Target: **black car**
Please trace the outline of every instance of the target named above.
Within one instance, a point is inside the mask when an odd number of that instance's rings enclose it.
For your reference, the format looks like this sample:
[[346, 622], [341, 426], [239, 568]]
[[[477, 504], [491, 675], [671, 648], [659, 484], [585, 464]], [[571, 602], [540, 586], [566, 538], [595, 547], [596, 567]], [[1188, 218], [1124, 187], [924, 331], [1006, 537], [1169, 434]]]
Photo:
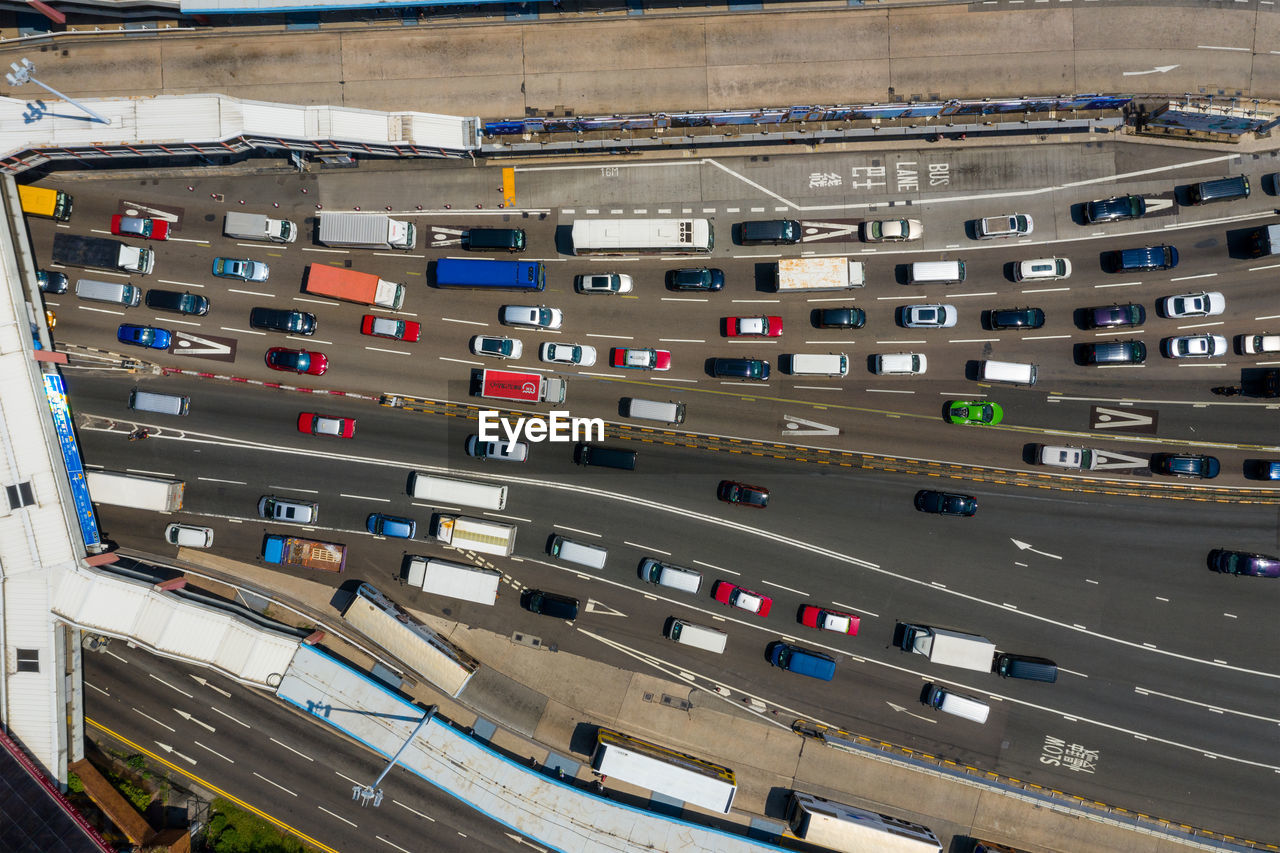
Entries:
[[853, 307], [830, 308], [818, 309], [813, 312], [813, 325], [817, 328], [842, 328], [859, 329], [865, 325], [865, 312], [861, 309]]
[[1135, 195], [1128, 195], [1093, 201], [1086, 204], [1085, 211], [1085, 221], [1090, 224], [1138, 219], [1146, 213], [1145, 199]]
[[1118, 273], [1160, 271], [1175, 268], [1179, 261], [1179, 254], [1175, 246], [1164, 245], [1120, 250], [1110, 253], [1112, 272]]
[[989, 316], [990, 327], [994, 330], [1017, 329], [1039, 329], [1045, 324], [1045, 315], [1042, 309], [1029, 307], [1016, 309], [998, 309], [990, 311]]
[[719, 291], [723, 289], [725, 280], [723, 271], [716, 268], [683, 268], [669, 271], [667, 275], [667, 284], [672, 289], [682, 291]]
[[978, 506], [976, 497], [932, 490], [921, 490], [916, 493], [914, 501], [917, 510], [928, 513], [969, 517], [975, 515]]
[[1153, 455], [1151, 459], [1151, 468], [1156, 473], [1165, 475], [1204, 479], [1213, 479], [1220, 473], [1220, 463], [1216, 457], [1197, 454], [1168, 454], [1163, 453]]
[[580, 604], [578, 599], [571, 597], [534, 589], [527, 589], [521, 595], [521, 606], [533, 613], [566, 620], [572, 620], [578, 617]]
[[1221, 549], [1215, 549], [1208, 554], [1208, 563], [1211, 570], [1222, 573], [1263, 577], [1280, 577], [1280, 559], [1271, 556]]
[[256, 307], [251, 310], [250, 325], [255, 328], [265, 329], [307, 335], [312, 335], [316, 331], [317, 322], [314, 314], [292, 310]]
[[1092, 329], [1140, 326], [1145, 322], [1146, 316], [1145, 308], [1138, 304], [1114, 305], [1085, 308], [1085, 327]]
[[36, 277], [38, 288], [41, 292], [55, 294], [62, 294], [67, 292], [69, 285], [69, 278], [63, 273], [55, 271], [37, 270]]
[[1086, 364], [1106, 365], [1111, 364], [1144, 364], [1147, 353], [1146, 345], [1142, 342], [1136, 340], [1102, 342], [1082, 345], [1083, 359]]
[[147, 307], [160, 310], [167, 310], [186, 315], [206, 315], [209, 310], [209, 300], [202, 296], [194, 295], [188, 292], [181, 292], [157, 289], [150, 289], [146, 292], [145, 301]]
[[717, 377], [764, 381], [770, 377], [770, 367], [768, 362], [760, 359], [742, 358], [715, 358], [712, 363], [712, 370], [713, 376]]

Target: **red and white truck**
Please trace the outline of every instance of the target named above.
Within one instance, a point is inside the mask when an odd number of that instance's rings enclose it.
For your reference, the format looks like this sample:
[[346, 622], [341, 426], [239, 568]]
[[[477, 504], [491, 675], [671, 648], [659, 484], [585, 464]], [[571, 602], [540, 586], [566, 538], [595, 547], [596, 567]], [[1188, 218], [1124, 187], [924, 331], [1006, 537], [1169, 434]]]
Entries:
[[366, 305], [375, 305], [393, 310], [398, 310], [403, 306], [404, 288], [402, 284], [382, 280], [376, 275], [345, 269], [324, 264], [312, 263], [309, 268], [304, 290], [308, 293]]
[[566, 381], [556, 377], [548, 377], [538, 373], [521, 372], [489, 369], [485, 369], [481, 372], [479, 397], [531, 403], [548, 402], [555, 404], [563, 403], [565, 398]]

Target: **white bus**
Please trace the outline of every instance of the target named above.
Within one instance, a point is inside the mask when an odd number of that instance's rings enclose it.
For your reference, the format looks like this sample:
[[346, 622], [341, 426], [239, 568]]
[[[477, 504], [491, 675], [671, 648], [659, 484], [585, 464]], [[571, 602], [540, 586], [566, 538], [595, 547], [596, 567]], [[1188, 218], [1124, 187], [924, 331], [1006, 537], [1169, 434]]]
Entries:
[[714, 812], [728, 814], [736, 792], [735, 774], [731, 769], [605, 728], [599, 728], [597, 736], [597, 746], [592, 759], [592, 770], [603, 777], [611, 777]]
[[788, 811], [788, 821], [793, 834], [804, 841], [844, 853], [941, 853], [942, 847], [935, 834], [925, 826], [832, 801], [807, 793], [793, 792]]
[[458, 697], [478, 667], [476, 661], [417, 620], [372, 586], [361, 582], [343, 614], [345, 620], [387, 652], [452, 697]]
[[572, 241], [575, 254], [709, 254], [714, 246], [714, 228], [708, 219], [602, 219], [598, 220], [575, 220], [572, 225]]

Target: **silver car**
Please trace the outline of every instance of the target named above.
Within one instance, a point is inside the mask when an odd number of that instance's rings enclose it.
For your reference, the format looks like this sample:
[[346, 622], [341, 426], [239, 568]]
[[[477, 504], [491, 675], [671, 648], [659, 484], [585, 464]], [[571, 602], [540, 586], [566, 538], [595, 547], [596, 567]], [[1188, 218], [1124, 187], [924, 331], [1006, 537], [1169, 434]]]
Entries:
[[593, 366], [596, 362], [597, 352], [594, 347], [586, 345], [555, 343], [548, 342], [541, 345], [539, 353], [539, 357], [543, 362], [584, 366]]
[[277, 522], [304, 524], [314, 524], [318, 516], [318, 505], [313, 502], [309, 502], [278, 498], [274, 496], [263, 496], [260, 500], [258, 507], [259, 516]]
[[562, 310], [545, 306], [520, 306], [508, 305], [502, 307], [500, 311], [500, 324], [511, 326], [524, 326], [536, 328], [557, 330], [562, 327]]
[[901, 309], [901, 317], [902, 325], [907, 328], [948, 328], [956, 325], [958, 315], [955, 306], [948, 304], [926, 304], [924, 305], [909, 305]]

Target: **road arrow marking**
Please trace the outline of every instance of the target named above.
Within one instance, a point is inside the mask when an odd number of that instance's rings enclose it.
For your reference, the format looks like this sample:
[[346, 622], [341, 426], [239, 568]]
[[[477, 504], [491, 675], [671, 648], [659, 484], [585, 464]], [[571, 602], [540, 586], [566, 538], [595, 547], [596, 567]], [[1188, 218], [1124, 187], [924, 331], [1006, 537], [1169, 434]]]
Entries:
[[908, 715], [924, 721], [936, 724], [937, 720], [930, 717], [924, 716], [907, 711], [905, 707], [896, 704], [892, 702], [887, 702], [888, 705], [897, 712], [904, 713]]
[[188, 721], [196, 724], [204, 728], [210, 732], [216, 732], [216, 728], [204, 723], [189, 713], [174, 707], [173, 709], [179, 716]]
[[181, 758], [193, 765], [198, 764], [197, 760], [178, 751], [170, 745], [155, 741], [158, 746], [165, 751]]
[[[175, 340], [170, 350], [177, 354], [191, 355], [212, 356], [226, 356], [232, 354], [232, 346], [207, 337], [198, 336], [188, 332], [180, 331], [175, 331], [174, 336]], [[202, 347], [195, 346], [199, 343]]]
[[547, 853], [547, 848], [542, 847], [532, 843], [521, 836], [511, 833], [505, 833], [507, 837], [518, 844], [525, 845], [543, 853]]
[[229, 698], [232, 696], [229, 692], [215, 686], [202, 677], [188, 673], [191, 678], [201, 686], [215, 691], [221, 694], [225, 697]]
[[[783, 435], [827, 435], [834, 436], [840, 434], [840, 429], [837, 427], [784, 414], [785, 423], [783, 429]], [[811, 429], [800, 429], [801, 424]]]
[[1030, 544], [1014, 539], [1010, 540], [1021, 550], [1028, 550], [1034, 553], [1051, 558], [1061, 560], [1061, 556], [1033, 549]]
[[1135, 410], [1093, 406], [1091, 428], [1095, 430], [1101, 430], [1105, 429], [1149, 433], [1155, 433], [1156, 418], [1159, 413], [1155, 410], [1147, 410], [1143, 409]]
[[1102, 452], [1094, 451], [1094, 462], [1090, 470], [1104, 470], [1138, 468], [1148, 468], [1150, 464], [1149, 460], [1144, 457], [1131, 456], [1110, 451]]
[[179, 220], [179, 216], [172, 212], [140, 203], [126, 200], [122, 202], [123, 206], [132, 212], [125, 215], [133, 215], [144, 214], [149, 218], [162, 220], [175, 225]]
[[1141, 71], [1127, 71], [1122, 73], [1122, 76], [1139, 76], [1157, 73], [1166, 73], [1176, 68], [1180, 65], [1156, 66], [1149, 70]]
[[602, 615], [627, 616], [623, 612], [611, 608], [593, 599], [589, 599], [586, 608], [586, 612], [591, 613], [597, 613]]

